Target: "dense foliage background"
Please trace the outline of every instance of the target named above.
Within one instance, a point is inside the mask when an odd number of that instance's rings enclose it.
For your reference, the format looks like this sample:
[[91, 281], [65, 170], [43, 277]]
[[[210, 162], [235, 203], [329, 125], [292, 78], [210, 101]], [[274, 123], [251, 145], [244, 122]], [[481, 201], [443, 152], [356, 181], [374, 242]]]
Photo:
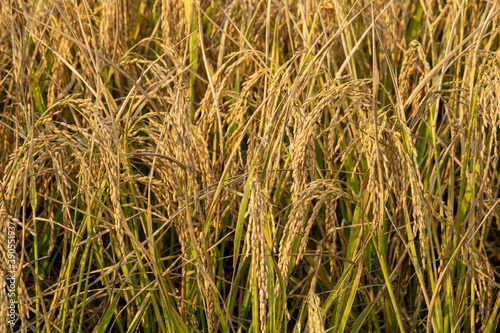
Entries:
[[500, 221], [499, 127], [500, 115], [500, 2], [484, 0], [220, 0], [34, 0], [0, 0], [0, 240], [1, 304], [9, 302], [5, 277], [8, 271], [8, 223], [16, 226], [16, 258], [17, 322], [9, 326], [5, 305], [0, 309], [0, 331], [49, 332], [496, 332], [499, 323]]

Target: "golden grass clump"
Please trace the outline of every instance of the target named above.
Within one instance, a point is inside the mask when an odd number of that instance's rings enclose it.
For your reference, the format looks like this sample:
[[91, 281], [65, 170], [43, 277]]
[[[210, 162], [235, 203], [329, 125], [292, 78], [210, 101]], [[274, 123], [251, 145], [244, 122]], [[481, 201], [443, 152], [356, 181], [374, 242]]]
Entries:
[[324, 322], [324, 317], [322, 309], [321, 309], [319, 297], [315, 293], [310, 292], [308, 296], [308, 301], [307, 299], [308, 307], [308, 318], [307, 325], [308, 331], [312, 332], [325, 333]]
[[100, 25], [100, 50], [105, 56], [112, 60], [119, 60], [128, 46], [129, 40], [130, 0], [103, 0], [102, 7], [102, 15]]
[[[0, 0], [0, 299], [0, 332], [274, 333], [279, 332], [451, 332], [494, 333], [500, 328], [500, 139], [500, 5], [499, 1], [393, 0], [182, 1], [162, 0], [38, 0], [34, 1]], [[6, 305], [15, 301], [15, 317], [12, 323]], [[14, 271], [15, 293], [6, 277]]]
[[267, 223], [269, 211], [266, 201], [266, 197], [257, 180], [253, 179], [250, 185], [250, 198], [247, 215], [249, 215], [249, 222], [246, 237], [246, 242], [248, 246], [246, 250], [246, 256], [252, 255], [252, 265], [255, 269], [252, 273], [253, 281], [257, 285], [259, 300], [259, 324], [261, 333], [266, 331], [266, 313], [268, 293], [268, 279], [267, 258], [269, 251], [269, 247], [266, 238], [266, 228], [270, 224]]
[[170, 44], [178, 46], [180, 50], [185, 49], [182, 46], [186, 43], [182, 40], [185, 38], [187, 29], [186, 14], [185, 6], [182, 1], [168, 0], [162, 0], [161, 4], [162, 8], [161, 13], [161, 28], [164, 40], [165, 40]]
[[[422, 47], [417, 40], [411, 41], [408, 49], [404, 54], [404, 58], [399, 79], [399, 89], [402, 101], [405, 101], [410, 95], [429, 71], [429, 66], [425, 59], [425, 55]], [[411, 105], [411, 109], [412, 113], [407, 116], [407, 119], [410, 123], [418, 109], [418, 105], [422, 100], [426, 93], [426, 89], [420, 89], [419, 93], [415, 97]]]

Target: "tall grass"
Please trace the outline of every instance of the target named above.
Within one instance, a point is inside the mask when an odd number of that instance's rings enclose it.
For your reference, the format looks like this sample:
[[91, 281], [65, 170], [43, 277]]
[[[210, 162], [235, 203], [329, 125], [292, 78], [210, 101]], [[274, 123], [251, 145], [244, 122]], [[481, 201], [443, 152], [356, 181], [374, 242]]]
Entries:
[[500, 318], [500, 154], [500, 2], [489, 0], [355, 0], [183, 0], [0, 0], [0, 271], [5, 276], [8, 262], [7, 239], [9, 222], [16, 225], [17, 322], [12, 326], [7, 322], [5, 280], [1, 280], [0, 332], [209, 332], [497, 332]]

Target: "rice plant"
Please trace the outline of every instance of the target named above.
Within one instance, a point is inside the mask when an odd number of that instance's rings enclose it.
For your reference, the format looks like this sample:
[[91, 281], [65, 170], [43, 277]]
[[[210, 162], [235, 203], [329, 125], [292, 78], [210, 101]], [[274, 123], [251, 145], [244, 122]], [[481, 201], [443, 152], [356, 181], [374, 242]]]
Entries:
[[491, 0], [101, 0], [0, 0], [0, 332], [274, 333], [279, 332], [498, 332], [500, 316], [500, 2]]

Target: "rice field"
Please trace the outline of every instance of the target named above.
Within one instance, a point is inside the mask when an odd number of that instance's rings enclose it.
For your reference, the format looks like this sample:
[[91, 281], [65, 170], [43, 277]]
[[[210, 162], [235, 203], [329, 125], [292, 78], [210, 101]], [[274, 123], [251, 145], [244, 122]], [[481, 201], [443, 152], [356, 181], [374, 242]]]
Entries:
[[489, 0], [0, 0], [0, 289], [0, 332], [232, 333], [445, 332], [498, 332], [500, 317], [500, 1]]

